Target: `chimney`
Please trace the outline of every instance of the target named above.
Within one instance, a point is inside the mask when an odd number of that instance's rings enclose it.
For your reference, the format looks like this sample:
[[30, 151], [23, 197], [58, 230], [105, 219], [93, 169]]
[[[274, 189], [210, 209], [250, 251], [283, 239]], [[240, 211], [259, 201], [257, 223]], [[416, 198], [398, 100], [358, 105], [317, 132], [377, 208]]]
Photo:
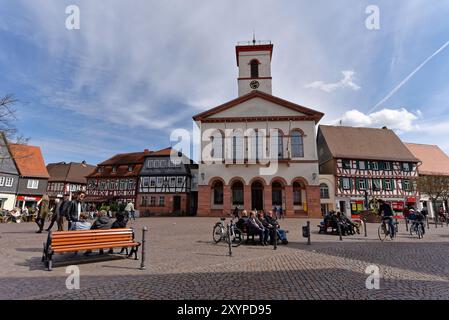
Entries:
[[387, 126], [383, 126], [382, 129], [387, 130], [388, 130]]
[[148, 149], [144, 149], [144, 153], [146, 154], [150, 153], [150, 150]]

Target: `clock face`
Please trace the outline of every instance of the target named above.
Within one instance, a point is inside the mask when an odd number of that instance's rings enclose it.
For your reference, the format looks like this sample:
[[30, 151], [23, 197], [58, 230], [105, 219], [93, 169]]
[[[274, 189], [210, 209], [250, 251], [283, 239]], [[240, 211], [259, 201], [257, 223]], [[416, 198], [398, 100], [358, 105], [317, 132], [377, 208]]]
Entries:
[[257, 89], [259, 86], [260, 85], [258, 81], [254, 80], [250, 82], [250, 87], [253, 89]]

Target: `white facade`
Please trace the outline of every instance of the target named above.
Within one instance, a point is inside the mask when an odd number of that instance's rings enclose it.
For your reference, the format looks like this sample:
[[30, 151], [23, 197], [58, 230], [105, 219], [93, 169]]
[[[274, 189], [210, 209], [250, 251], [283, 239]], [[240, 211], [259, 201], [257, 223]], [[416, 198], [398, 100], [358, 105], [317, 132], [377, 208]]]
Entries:
[[16, 195], [12, 194], [9, 194], [4, 193], [0, 194], [0, 208], [6, 210], [13, 210], [15, 206], [16, 199]]
[[[265, 93], [272, 94], [271, 64], [272, 47], [268, 46], [260, 51], [245, 51], [252, 48], [252, 46], [242, 46], [237, 52], [237, 57], [239, 70], [238, 87], [238, 93], [240, 97], [256, 89]], [[256, 78], [251, 72], [251, 61], [257, 61], [258, 65], [258, 75]]]

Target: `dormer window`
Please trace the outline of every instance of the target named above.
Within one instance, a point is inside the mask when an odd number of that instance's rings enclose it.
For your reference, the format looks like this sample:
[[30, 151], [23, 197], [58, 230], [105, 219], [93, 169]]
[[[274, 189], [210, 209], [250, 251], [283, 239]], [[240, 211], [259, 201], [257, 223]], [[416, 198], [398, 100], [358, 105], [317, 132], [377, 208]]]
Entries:
[[255, 59], [253, 61], [252, 59], [250, 63], [251, 73], [251, 78], [258, 78], [259, 76], [259, 61]]
[[134, 166], [130, 165], [128, 167], [128, 172], [132, 172], [133, 171], [133, 167]]
[[112, 167], [112, 172], [115, 173], [117, 172], [117, 167], [115, 166]]
[[104, 172], [104, 168], [103, 167], [99, 167], [98, 169], [98, 173], [103, 173]]

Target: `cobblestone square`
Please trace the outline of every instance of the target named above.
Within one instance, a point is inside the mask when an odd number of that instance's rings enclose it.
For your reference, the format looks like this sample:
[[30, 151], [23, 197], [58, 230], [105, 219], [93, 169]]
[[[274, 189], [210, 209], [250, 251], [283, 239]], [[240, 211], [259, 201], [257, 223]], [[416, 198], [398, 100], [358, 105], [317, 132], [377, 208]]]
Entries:
[[[181, 217], [176, 218], [142, 218], [131, 222], [130, 226], [135, 228], [137, 240], [141, 239], [143, 226], [149, 226], [149, 238], [146, 243], [146, 270], [139, 270], [141, 261], [126, 259], [119, 255], [109, 256], [100, 256], [95, 253], [89, 257], [70, 254], [56, 255], [54, 270], [50, 272], [46, 271], [41, 261], [43, 243], [48, 234], [35, 234], [36, 225], [32, 223], [12, 224], [0, 224], [0, 299], [196, 299], [242, 299], [246, 300], [275, 299], [449, 299], [449, 259], [448, 252], [449, 228], [431, 225], [423, 239], [413, 238], [406, 232], [404, 222], [400, 222], [398, 238], [381, 243], [377, 237], [377, 224], [368, 224], [368, 236], [360, 235], [345, 237], [340, 242], [338, 236], [317, 234], [318, 220], [311, 220], [312, 234], [312, 244], [308, 246], [300, 231], [306, 220], [289, 218], [281, 221], [281, 226], [288, 230], [289, 245], [281, 245], [275, 250], [270, 246], [265, 247], [248, 244], [233, 249], [233, 256], [229, 256], [226, 244], [212, 244], [212, 228], [217, 218]], [[80, 267], [80, 290], [70, 290], [66, 289], [66, 266], [74, 264]], [[365, 271], [369, 265], [379, 266], [381, 275], [380, 289], [366, 290], [365, 282], [368, 276]]]

